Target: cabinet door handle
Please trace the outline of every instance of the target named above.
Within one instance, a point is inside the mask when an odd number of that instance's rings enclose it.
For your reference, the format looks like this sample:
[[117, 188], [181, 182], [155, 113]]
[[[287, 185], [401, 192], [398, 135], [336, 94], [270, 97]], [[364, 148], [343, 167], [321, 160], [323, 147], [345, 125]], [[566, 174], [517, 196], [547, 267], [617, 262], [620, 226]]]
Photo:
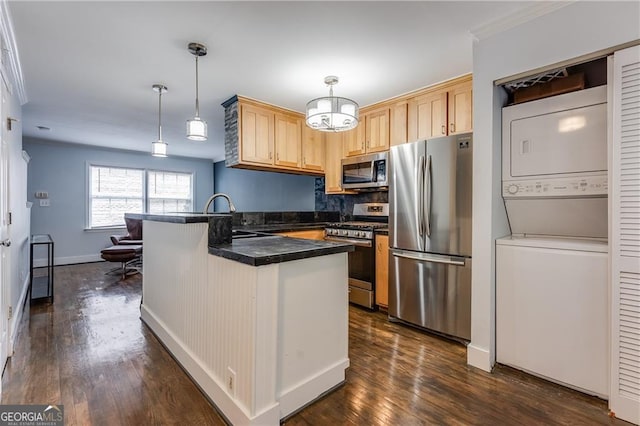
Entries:
[[454, 123], [450, 123], [450, 131], [451, 133], [455, 132], [455, 125]]
[[272, 159], [272, 152], [269, 152], [269, 159]]
[[276, 160], [279, 161], [279, 153], [277, 153], [276, 156]]
[[446, 126], [444, 125], [442, 125], [441, 128], [442, 135], [445, 135], [446, 133]]

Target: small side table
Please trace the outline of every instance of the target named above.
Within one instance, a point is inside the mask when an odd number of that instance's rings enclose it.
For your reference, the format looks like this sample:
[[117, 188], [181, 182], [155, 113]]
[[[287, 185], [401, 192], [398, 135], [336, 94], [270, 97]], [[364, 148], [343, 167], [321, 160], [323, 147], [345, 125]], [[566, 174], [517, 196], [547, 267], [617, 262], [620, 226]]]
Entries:
[[[31, 236], [30, 245], [30, 282], [29, 287], [30, 303], [43, 302], [53, 303], [54, 299], [54, 242], [49, 234], [37, 234]], [[34, 277], [34, 270], [33, 261], [34, 247], [40, 245], [45, 245], [47, 249], [47, 263], [46, 268], [47, 274], [44, 276]]]

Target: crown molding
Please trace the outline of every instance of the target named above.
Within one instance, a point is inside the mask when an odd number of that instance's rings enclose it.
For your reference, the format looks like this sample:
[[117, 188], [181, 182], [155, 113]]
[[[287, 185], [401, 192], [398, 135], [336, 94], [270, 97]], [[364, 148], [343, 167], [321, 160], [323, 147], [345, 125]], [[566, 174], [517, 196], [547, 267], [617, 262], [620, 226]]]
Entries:
[[11, 17], [7, 0], [0, 0], [0, 35], [4, 43], [3, 49], [6, 49], [6, 62], [2, 68], [9, 74], [8, 79], [15, 90], [21, 106], [27, 102], [27, 97], [25, 89], [22, 71]]
[[519, 10], [490, 22], [469, 30], [475, 41], [480, 41], [515, 27], [532, 20], [560, 9], [577, 1], [578, 0], [565, 0], [561, 1], [546, 1], [536, 2], [530, 6]]

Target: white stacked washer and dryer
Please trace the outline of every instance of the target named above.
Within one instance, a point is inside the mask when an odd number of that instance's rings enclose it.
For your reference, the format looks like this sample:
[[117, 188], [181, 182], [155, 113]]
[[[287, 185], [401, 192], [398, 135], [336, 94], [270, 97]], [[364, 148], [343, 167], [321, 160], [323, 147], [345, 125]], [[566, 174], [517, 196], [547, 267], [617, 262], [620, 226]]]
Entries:
[[607, 85], [593, 88], [503, 108], [502, 191], [512, 234], [496, 241], [496, 349], [497, 361], [605, 399], [609, 393], [609, 350], [607, 176]]

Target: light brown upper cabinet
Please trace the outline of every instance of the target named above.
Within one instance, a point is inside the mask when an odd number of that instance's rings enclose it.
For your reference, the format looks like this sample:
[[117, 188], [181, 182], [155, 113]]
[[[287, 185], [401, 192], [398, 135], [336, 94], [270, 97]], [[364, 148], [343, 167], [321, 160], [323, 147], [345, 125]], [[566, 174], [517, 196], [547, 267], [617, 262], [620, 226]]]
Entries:
[[431, 89], [409, 99], [408, 104], [407, 129], [408, 140], [411, 141], [472, 131], [472, 85], [471, 76], [466, 76], [445, 85]]
[[448, 98], [448, 134], [453, 134], [469, 132], [473, 131], [472, 116], [472, 81], [469, 79], [450, 89], [447, 94]]
[[320, 132], [306, 127], [303, 114], [277, 107], [244, 97], [235, 96], [222, 104], [225, 108], [225, 141], [226, 163], [227, 167], [234, 167], [277, 171], [322, 176], [324, 169], [324, 138]]
[[271, 110], [257, 106], [248, 104], [240, 104], [239, 111], [239, 120], [241, 124], [238, 133], [240, 158], [242, 162], [270, 165], [273, 165], [274, 137], [274, 114]]
[[387, 106], [365, 112], [361, 112], [358, 126], [354, 129], [343, 133], [345, 136], [343, 140], [345, 157], [361, 155], [367, 153], [385, 151], [389, 149], [390, 141], [390, 108]]
[[294, 168], [299, 168], [301, 163], [302, 120], [298, 117], [289, 114], [275, 113], [275, 165]]
[[302, 168], [308, 170], [313, 170], [321, 172], [325, 170], [325, 156], [326, 144], [325, 140], [326, 138], [324, 132], [312, 129], [304, 123], [302, 125]]
[[394, 104], [391, 109], [391, 125], [390, 146], [394, 146], [408, 142], [407, 127], [408, 101], [404, 100]]
[[447, 134], [447, 94], [446, 90], [435, 90], [435, 91], [414, 97], [408, 101], [408, 109], [407, 132], [409, 141], [413, 141], [445, 135]]
[[338, 132], [336, 133], [330, 132], [325, 134], [325, 193], [330, 194], [337, 194], [350, 193], [349, 191], [345, 191], [341, 186], [341, 161], [343, 157], [343, 140], [348, 132]]

